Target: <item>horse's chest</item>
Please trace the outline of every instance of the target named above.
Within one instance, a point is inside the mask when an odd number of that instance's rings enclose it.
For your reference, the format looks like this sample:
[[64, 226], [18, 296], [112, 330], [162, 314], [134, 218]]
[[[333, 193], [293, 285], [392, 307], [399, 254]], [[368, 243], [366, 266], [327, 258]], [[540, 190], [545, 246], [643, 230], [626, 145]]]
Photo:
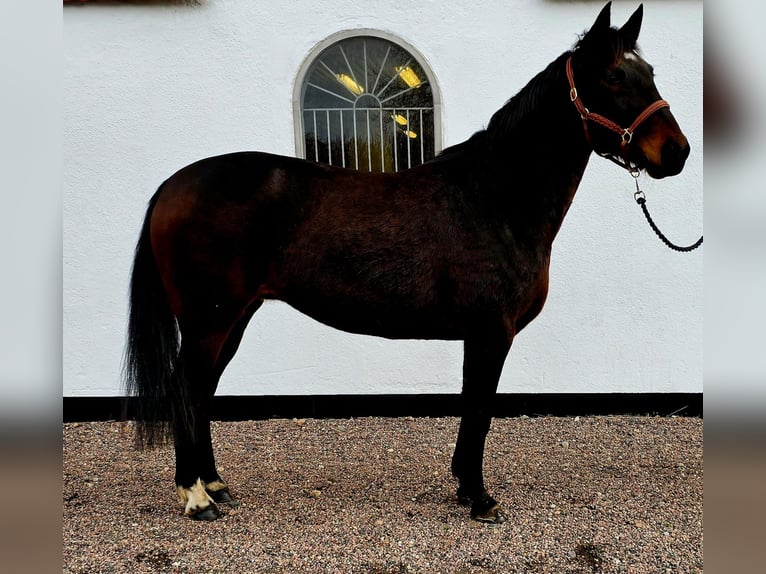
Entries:
[[515, 324], [517, 333], [541, 312], [547, 297], [549, 284], [549, 257], [545, 254], [530, 254], [525, 256], [518, 255], [516, 260], [507, 264], [507, 271], [503, 280], [502, 306], [505, 314], [511, 323]]

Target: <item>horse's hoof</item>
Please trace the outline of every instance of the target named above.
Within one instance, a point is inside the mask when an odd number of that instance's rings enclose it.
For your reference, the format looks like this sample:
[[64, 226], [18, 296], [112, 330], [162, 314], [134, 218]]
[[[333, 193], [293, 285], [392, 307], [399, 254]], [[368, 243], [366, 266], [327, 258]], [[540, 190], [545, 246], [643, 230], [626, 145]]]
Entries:
[[189, 514], [190, 518], [194, 520], [205, 521], [213, 521], [217, 519], [221, 516], [220, 512], [214, 503], [196, 512]]
[[233, 508], [237, 508], [241, 504], [239, 500], [234, 499], [229, 492], [228, 488], [224, 488], [214, 491], [208, 491], [208, 493], [215, 502], [221, 504], [226, 504]]
[[500, 506], [496, 504], [488, 510], [484, 512], [472, 513], [472, 518], [479, 522], [491, 524], [503, 524], [506, 520], [500, 508]]
[[471, 518], [479, 522], [493, 524], [500, 524], [505, 522], [505, 518], [500, 509], [500, 505], [485, 491], [474, 497], [469, 494], [467, 489], [461, 486], [457, 491], [457, 497], [458, 503], [465, 506], [470, 504], [471, 508]]

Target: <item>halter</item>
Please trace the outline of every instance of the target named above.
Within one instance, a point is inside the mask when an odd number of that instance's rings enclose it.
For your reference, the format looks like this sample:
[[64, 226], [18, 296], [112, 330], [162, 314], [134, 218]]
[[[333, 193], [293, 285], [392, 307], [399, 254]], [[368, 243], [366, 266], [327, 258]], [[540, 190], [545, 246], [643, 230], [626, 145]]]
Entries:
[[566, 65], [566, 71], [570, 87], [570, 98], [579, 113], [583, 123], [585, 135], [589, 145], [593, 148], [588, 127], [588, 120], [593, 121], [621, 136], [621, 153], [622, 157], [618, 157], [611, 153], [607, 152], [602, 153], [595, 150], [598, 154], [611, 160], [632, 173], [637, 173], [636, 169], [630, 165], [628, 158], [628, 146], [632, 140], [633, 134], [636, 128], [655, 112], [663, 108], [669, 108], [669, 103], [662, 99], [656, 101], [643, 110], [628, 128], [623, 128], [611, 120], [599, 114], [590, 112], [583, 103], [578, 94], [574, 81], [571, 61], [573, 57], [569, 56]]
[[[582, 120], [586, 139], [591, 147], [601, 156], [611, 160], [625, 169], [634, 177], [636, 185], [636, 192], [634, 198], [641, 208], [650, 226], [664, 243], [673, 250], [684, 252], [692, 251], [700, 246], [704, 240], [701, 236], [694, 244], [687, 246], [678, 246], [669, 241], [656, 226], [647, 209], [644, 192], [639, 189], [638, 178], [640, 170], [631, 164], [628, 158], [628, 146], [632, 140], [635, 129], [650, 116], [661, 108], [669, 108], [669, 103], [662, 99], [656, 101], [645, 108], [628, 128], [623, 128], [611, 120], [599, 114], [591, 113], [584, 105], [577, 92], [574, 82], [570, 55], [566, 64], [566, 71], [570, 87], [570, 98], [579, 113]], [[621, 136], [621, 158], [609, 152], [597, 152], [593, 146], [589, 135], [588, 120], [593, 121]]]

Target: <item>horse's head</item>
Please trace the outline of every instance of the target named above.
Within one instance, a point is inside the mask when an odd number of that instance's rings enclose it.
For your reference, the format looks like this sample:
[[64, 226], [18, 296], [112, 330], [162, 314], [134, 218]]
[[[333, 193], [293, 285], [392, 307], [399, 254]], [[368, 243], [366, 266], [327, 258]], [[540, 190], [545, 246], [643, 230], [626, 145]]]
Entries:
[[690, 150], [688, 142], [655, 86], [653, 68], [641, 56], [636, 45], [643, 15], [643, 5], [639, 7], [619, 30], [610, 26], [610, 1], [602, 10], [591, 29], [581, 38], [571, 58], [569, 77], [571, 90], [570, 97], [583, 118], [587, 137], [596, 152], [614, 159], [618, 158], [630, 168], [644, 169], [653, 179], [676, 175], [682, 170]]

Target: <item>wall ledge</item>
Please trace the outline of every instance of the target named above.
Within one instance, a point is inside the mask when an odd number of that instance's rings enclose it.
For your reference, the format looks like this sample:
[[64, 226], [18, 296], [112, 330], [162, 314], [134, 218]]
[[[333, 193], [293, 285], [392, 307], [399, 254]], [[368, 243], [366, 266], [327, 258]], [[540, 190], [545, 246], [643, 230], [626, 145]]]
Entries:
[[[460, 416], [460, 394], [416, 394], [411, 395], [306, 395], [284, 396], [216, 396], [213, 401], [212, 419], [221, 421], [258, 420], [274, 418], [343, 418], [372, 416], [389, 417], [431, 417]], [[493, 407], [495, 417], [542, 416], [634, 415], [703, 417], [703, 393], [577, 393], [555, 394], [505, 394], [497, 394]], [[63, 422], [105, 421], [112, 420], [133, 420], [135, 411], [133, 399], [124, 397], [63, 397]]]

